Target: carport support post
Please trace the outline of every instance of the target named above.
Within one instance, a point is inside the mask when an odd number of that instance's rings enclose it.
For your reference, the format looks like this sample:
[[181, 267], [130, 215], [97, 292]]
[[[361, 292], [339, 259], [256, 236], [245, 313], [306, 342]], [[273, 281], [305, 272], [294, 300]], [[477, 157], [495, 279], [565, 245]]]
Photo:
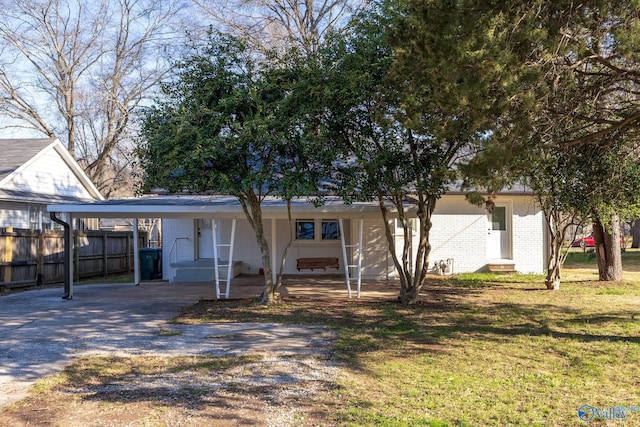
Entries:
[[[344, 262], [345, 278], [347, 286], [348, 296], [350, 299], [352, 295], [351, 286], [351, 280], [349, 270], [349, 268], [356, 268], [357, 288], [357, 298], [360, 298], [361, 282], [361, 277], [363, 250], [363, 227], [364, 219], [360, 218], [358, 221], [358, 243], [354, 244], [346, 245], [345, 238], [343, 219], [339, 219], [340, 232], [342, 251]], [[349, 248], [357, 248], [357, 264], [349, 264], [346, 249]]]
[[73, 230], [73, 216], [70, 211], [67, 225], [64, 229], [65, 255], [67, 258], [67, 272], [66, 276], [69, 278], [65, 281], [65, 287], [63, 299], [73, 299], [73, 279], [74, 261], [76, 248]]
[[[63, 227], [64, 250], [63, 255], [64, 264], [63, 268], [64, 272], [64, 293], [62, 297], [64, 299], [72, 299], [73, 288], [73, 279], [72, 275], [73, 269], [73, 249], [72, 245], [73, 231], [68, 223], [58, 218], [55, 212], [50, 212], [50, 219]], [[69, 214], [69, 221], [71, 221], [71, 214]]]
[[363, 245], [363, 225], [364, 221], [361, 217], [359, 220], [359, 230], [358, 253], [357, 276], [357, 297], [360, 298], [361, 285], [362, 271]]
[[138, 225], [138, 219], [137, 217], [133, 219], [133, 241], [134, 263], [134, 283], [137, 287], [140, 283], [140, 265], [139, 248]]
[[277, 279], [277, 244], [276, 219], [272, 217], [271, 224], [271, 231], [272, 237], [271, 235], [272, 245], [271, 256], [272, 278], [273, 283], [275, 286]]
[[341, 242], [341, 246], [343, 258], [343, 262], [345, 273], [345, 277], [347, 288], [348, 294], [348, 298], [351, 298], [351, 291], [349, 269], [349, 262], [346, 250], [347, 246], [345, 242], [344, 223], [343, 219], [340, 217], [339, 222]]
[[67, 267], [68, 269], [67, 273], [68, 277], [68, 289], [65, 289], [65, 296], [62, 298], [71, 300], [73, 297], [74, 273], [75, 269], [74, 261], [76, 248], [75, 245], [74, 232], [73, 219], [73, 215], [70, 213], [68, 213], [68, 227], [64, 230], [66, 235], [65, 238], [65, 242], [68, 242], [68, 250], [66, 254], [68, 261]]
[[219, 255], [218, 251], [217, 230], [218, 230], [217, 221], [215, 218], [212, 218], [212, 232], [214, 259], [213, 258], [214, 264], [214, 273], [215, 289], [216, 299], [220, 299], [220, 288], [219, 265], [218, 259]]

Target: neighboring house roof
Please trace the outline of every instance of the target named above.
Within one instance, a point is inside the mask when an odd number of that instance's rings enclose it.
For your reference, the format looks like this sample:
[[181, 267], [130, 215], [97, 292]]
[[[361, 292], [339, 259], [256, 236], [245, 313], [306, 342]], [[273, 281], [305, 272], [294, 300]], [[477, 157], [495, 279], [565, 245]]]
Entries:
[[0, 158], [0, 182], [38, 153], [54, 142], [55, 138], [40, 138], [38, 139], [0, 139], [0, 148], [2, 155]]
[[43, 203], [103, 200], [104, 198], [68, 151], [57, 138], [38, 138], [36, 139], [0, 139], [0, 196], [0, 200]]

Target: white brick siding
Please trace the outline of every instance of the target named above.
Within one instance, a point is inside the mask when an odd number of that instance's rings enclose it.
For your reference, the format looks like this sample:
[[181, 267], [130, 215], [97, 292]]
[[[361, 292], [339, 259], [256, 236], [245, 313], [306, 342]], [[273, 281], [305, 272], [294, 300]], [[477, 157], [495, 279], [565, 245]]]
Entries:
[[[487, 213], [484, 207], [478, 207], [471, 204], [461, 195], [447, 195], [438, 201], [432, 220], [433, 224], [430, 236], [431, 247], [430, 266], [432, 267], [435, 261], [448, 258], [454, 258], [454, 272], [472, 272], [485, 270], [488, 262], [487, 255], [487, 231], [489, 227]], [[515, 262], [516, 271], [524, 273], [541, 273], [545, 270], [546, 233], [544, 216], [536, 205], [532, 197], [499, 195], [495, 202], [507, 205], [508, 222], [510, 231], [509, 240], [510, 254], [508, 258]]]
[[533, 198], [518, 197], [520, 198], [514, 198], [513, 209], [513, 259], [515, 263], [516, 270], [522, 273], [543, 273], [546, 268], [546, 250], [547, 246], [545, 218], [543, 213], [536, 205]]
[[[486, 209], [471, 204], [461, 195], [446, 195], [438, 201], [432, 220], [433, 224], [430, 235], [432, 248], [428, 263], [431, 269], [437, 260], [450, 258], [454, 259], [454, 273], [484, 271], [487, 266], [487, 238], [488, 220]], [[508, 223], [511, 231], [509, 238], [510, 253], [507, 259], [514, 261], [517, 272], [543, 273], [545, 266], [545, 235], [544, 216], [535, 205], [532, 197], [499, 195], [496, 202], [507, 206]], [[396, 277], [392, 259], [388, 252], [382, 220], [366, 219], [364, 223], [364, 240], [363, 277], [367, 279], [384, 279]], [[169, 277], [169, 266], [175, 259], [182, 260], [194, 260], [196, 243], [194, 220], [165, 219], [163, 224], [165, 248], [163, 254], [164, 277]], [[289, 251], [285, 268], [285, 274], [297, 274], [296, 259], [303, 257], [339, 257], [340, 270], [318, 271], [305, 270], [299, 273], [306, 274], [345, 273], [340, 241], [324, 241], [317, 239], [313, 241], [295, 241]], [[237, 219], [234, 260], [242, 261], [241, 273], [257, 274], [262, 266], [261, 254], [253, 230], [245, 219]], [[288, 221], [279, 218], [276, 222], [277, 234], [276, 256], [280, 257], [289, 238]], [[358, 236], [358, 220], [345, 220], [345, 230], [342, 231], [347, 238], [347, 244], [356, 243]], [[231, 219], [220, 220], [220, 242], [229, 243]], [[271, 220], [265, 220], [265, 236], [272, 248]], [[177, 240], [174, 255], [170, 253], [171, 245], [178, 236], [189, 240]], [[356, 250], [348, 250], [351, 263], [355, 263]], [[414, 227], [413, 240], [416, 247], [418, 236]], [[397, 238], [397, 250], [401, 253], [401, 239]], [[224, 249], [220, 256], [223, 260], [229, 257]], [[320, 230], [320, 220], [316, 219], [316, 231]]]
[[435, 261], [442, 259], [453, 258], [454, 273], [480, 271], [486, 266], [487, 228], [487, 217], [486, 210], [471, 204], [465, 200], [464, 196], [445, 196], [437, 202], [432, 219], [433, 225], [430, 234], [430, 241], [432, 248], [430, 258], [430, 267], [433, 267]]

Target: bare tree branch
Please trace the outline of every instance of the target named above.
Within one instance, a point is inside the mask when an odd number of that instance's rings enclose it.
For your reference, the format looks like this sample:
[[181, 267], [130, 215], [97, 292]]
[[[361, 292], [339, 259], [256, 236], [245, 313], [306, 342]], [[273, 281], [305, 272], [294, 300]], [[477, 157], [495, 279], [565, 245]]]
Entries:
[[326, 0], [320, 1], [308, 0], [229, 0], [213, 3], [206, 0], [191, 0], [200, 8], [222, 26], [224, 31], [231, 33], [246, 40], [257, 49], [263, 51], [279, 47], [295, 45], [309, 52], [316, 50], [320, 41], [326, 36], [327, 32], [341, 28], [351, 16], [367, 6], [370, 0]]
[[131, 114], [148, 96], [169, 69], [168, 57], [176, 40], [185, 40], [181, 18], [187, 0], [99, 0], [89, 3], [83, 0], [11, 0], [2, 2], [3, 14], [0, 18], [0, 114], [12, 119], [16, 124], [50, 136], [56, 135], [67, 144], [69, 150], [81, 163], [99, 188], [106, 194], [117, 188], [121, 170], [131, 161], [125, 153], [132, 148], [130, 141], [132, 133]]

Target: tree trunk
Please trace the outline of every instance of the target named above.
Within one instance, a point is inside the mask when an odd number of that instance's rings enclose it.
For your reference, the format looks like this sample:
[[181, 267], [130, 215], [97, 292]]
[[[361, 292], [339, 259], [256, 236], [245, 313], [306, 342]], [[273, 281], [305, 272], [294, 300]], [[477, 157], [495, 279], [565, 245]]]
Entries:
[[599, 278], [600, 281], [619, 281], [623, 279], [622, 270], [620, 236], [620, 221], [618, 215], [612, 215], [611, 222], [610, 231], [605, 227], [599, 219], [594, 220], [593, 225], [593, 232], [595, 243], [595, 251], [598, 264]]
[[[391, 228], [388, 212], [385, 202], [385, 197], [383, 193], [379, 191], [378, 196], [378, 201], [385, 228], [385, 234], [389, 251], [399, 276], [400, 286], [401, 284], [399, 298], [402, 303], [406, 305], [406, 291], [411, 281], [411, 273], [409, 270], [408, 255], [408, 251], [405, 243], [403, 251], [402, 260], [397, 259], [395, 235]], [[399, 219], [403, 225], [405, 240], [406, 241], [408, 233], [408, 229], [402, 205], [396, 206], [399, 214]], [[399, 200], [394, 200], [395, 204]]]
[[[431, 218], [437, 198], [418, 193], [416, 203], [418, 207], [417, 215], [418, 221], [419, 242], [415, 252], [414, 259], [410, 260], [412, 237], [404, 214], [403, 195], [398, 195], [393, 198], [393, 202], [399, 214], [399, 218], [403, 225], [403, 248], [402, 259], [398, 258], [396, 251], [395, 236], [391, 229], [391, 224], [382, 193], [379, 193], [379, 204], [383, 218], [388, 246], [396, 269], [400, 277], [400, 290], [398, 298], [403, 305], [414, 305], [418, 300], [419, 294], [426, 282], [431, 247], [428, 237], [432, 225]], [[413, 271], [411, 268], [413, 263]]]
[[563, 243], [557, 233], [554, 232], [552, 225], [548, 225], [551, 230], [550, 237], [550, 251], [548, 259], [547, 274], [545, 280], [546, 287], [550, 290], [559, 290], [561, 278], [561, 269], [563, 261], [562, 258], [562, 245]]
[[421, 194], [417, 213], [419, 233], [419, 242], [415, 257], [415, 267], [413, 280], [406, 294], [408, 306], [416, 303], [420, 292], [425, 284], [427, 276], [429, 261], [429, 257], [431, 250], [431, 245], [429, 240], [429, 236], [432, 225], [431, 219], [436, 203], [436, 198], [422, 195]]
[[291, 246], [294, 240], [294, 225], [291, 212], [291, 200], [287, 198], [287, 212], [289, 231], [289, 239], [285, 248], [283, 251], [281, 259], [279, 268], [274, 286], [274, 292], [277, 292], [282, 284], [282, 280], [284, 272], [286, 261], [286, 257]]
[[252, 190], [248, 190], [238, 197], [240, 201], [246, 216], [255, 233], [256, 240], [260, 248], [263, 267], [265, 272], [264, 277], [265, 286], [259, 302], [262, 304], [270, 304], [278, 302], [279, 298], [277, 292], [278, 288], [273, 279], [273, 270], [271, 264], [271, 254], [269, 245], [264, 235], [264, 226], [262, 216], [260, 198]]
[[544, 199], [538, 199], [541, 205], [545, 214], [549, 239], [549, 252], [547, 262], [547, 274], [545, 280], [546, 287], [550, 290], [559, 290], [560, 286], [562, 269], [568, 253], [568, 242], [575, 240], [577, 227], [581, 222], [576, 219], [576, 215], [563, 213], [548, 203], [544, 203]]

